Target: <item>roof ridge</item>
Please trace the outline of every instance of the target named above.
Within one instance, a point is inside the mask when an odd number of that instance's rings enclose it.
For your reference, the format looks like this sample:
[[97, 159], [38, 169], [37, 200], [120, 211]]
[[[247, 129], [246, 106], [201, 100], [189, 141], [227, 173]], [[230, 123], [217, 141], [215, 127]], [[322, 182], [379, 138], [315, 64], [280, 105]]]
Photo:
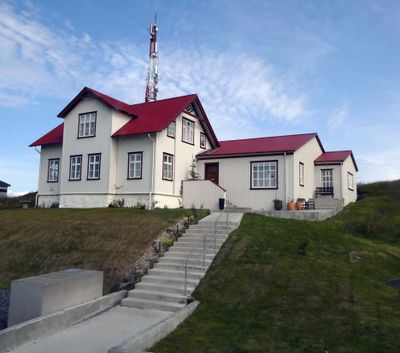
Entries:
[[258, 139], [275, 138], [287, 137], [298, 136], [313, 135], [317, 135], [316, 131], [312, 133], [307, 133], [295, 134], [283, 135], [265, 136], [255, 137], [238, 139], [224, 140], [220, 141], [220, 143], [223, 142], [239, 141], [252, 140]]
[[147, 104], [154, 104], [160, 102], [164, 102], [170, 100], [171, 100], [188, 97], [191, 96], [195, 97], [198, 95], [195, 93], [191, 93], [193, 94], [181, 95], [183, 96], [170, 97], [161, 99], [154, 101], [149, 102], [145, 102], [130, 104], [130, 107]]

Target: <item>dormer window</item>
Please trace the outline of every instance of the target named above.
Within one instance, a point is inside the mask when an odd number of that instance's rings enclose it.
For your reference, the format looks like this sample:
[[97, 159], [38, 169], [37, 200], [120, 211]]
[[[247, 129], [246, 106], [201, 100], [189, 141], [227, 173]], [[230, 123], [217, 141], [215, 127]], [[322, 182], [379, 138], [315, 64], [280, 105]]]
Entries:
[[78, 138], [94, 137], [96, 133], [96, 123], [97, 113], [95, 112], [89, 112], [91, 113], [87, 113], [81, 114], [79, 116], [79, 121]]
[[173, 121], [168, 125], [167, 130], [167, 136], [173, 138], [175, 138], [176, 124], [176, 123], [177, 122]]

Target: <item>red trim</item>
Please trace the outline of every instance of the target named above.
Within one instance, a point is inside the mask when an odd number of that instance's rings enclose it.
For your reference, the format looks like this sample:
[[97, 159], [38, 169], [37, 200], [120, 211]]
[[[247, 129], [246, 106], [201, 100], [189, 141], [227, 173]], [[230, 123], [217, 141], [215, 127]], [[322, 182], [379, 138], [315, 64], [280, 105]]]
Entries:
[[[258, 161], [250, 161], [250, 190], [277, 190], [279, 187], [279, 172], [278, 174], [279, 167], [278, 169], [279, 165], [278, 160], [260, 160]], [[253, 185], [252, 180], [252, 165], [255, 163], [261, 163], [263, 162], [275, 162], [276, 166], [276, 187], [272, 187], [262, 188], [256, 187], [256, 188], [251, 185]]]

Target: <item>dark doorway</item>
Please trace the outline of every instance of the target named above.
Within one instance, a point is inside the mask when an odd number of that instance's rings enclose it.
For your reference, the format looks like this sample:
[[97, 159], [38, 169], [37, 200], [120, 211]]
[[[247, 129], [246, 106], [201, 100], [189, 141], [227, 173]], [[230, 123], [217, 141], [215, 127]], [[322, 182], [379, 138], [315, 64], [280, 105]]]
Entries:
[[213, 182], [217, 185], [219, 185], [219, 164], [217, 163], [206, 163], [205, 166], [205, 179]]

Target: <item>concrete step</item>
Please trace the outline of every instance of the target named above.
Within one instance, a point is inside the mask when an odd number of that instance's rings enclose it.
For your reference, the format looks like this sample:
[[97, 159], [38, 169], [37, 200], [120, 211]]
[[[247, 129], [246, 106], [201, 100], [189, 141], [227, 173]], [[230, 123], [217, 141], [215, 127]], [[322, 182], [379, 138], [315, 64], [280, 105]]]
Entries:
[[195, 234], [212, 235], [216, 235], [214, 234], [221, 235], [228, 235], [229, 233], [229, 231], [225, 230], [219, 230], [215, 231], [214, 229], [192, 229], [190, 228], [184, 233], [185, 235], [190, 234]]
[[233, 207], [231, 208], [226, 208], [226, 212], [231, 213], [248, 213], [252, 212], [252, 210], [251, 208], [241, 207]]
[[[188, 261], [188, 265], [195, 266], [202, 266], [203, 259], [198, 257], [188, 259], [187, 256], [179, 255], [168, 255], [170, 256], [165, 256], [160, 258], [157, 263], [172, 263], [170, 262], [176, 263], [180, 263], [184, 264], [187, 259]], [[212, 261], [212, 259], [206, 257], [205, 261], [206, 265], [209, 265]]]
[[217, 226], [216, 227], [214, 223], [198, 223], [200, 224], [192, 225], [191, 225], [189, 229], [200, 229], [211, 230], [215, 230], [215, 228], [218, 230], [229, 231], [227, 232], [231, 231], [234, 226], [231, 224], [226, 225], [226, 224], [221, 223], [217, 224]]
[[[158, 268], [154, 268], [149, 271], [150, 276], [151, 275], [162, 276], [172, 277], [181, 279], [185, 277], [185, 273], [184, 269], [180, 270], [175, 270]], [[204, 276], [204, 271], [199, 271], [191, 269], [189, 269], [187, 274], [187, 278], [197, 280], [195, 279], [200, 279]]]
[[217, 235], [210, 233], [210, 234], [191, 232], [189, 232], [182, 236], [180, 239], [191, 239], [189, 238], [195, 239], [199, 239], [203, 240], [205, 236], [206, 239], [214, 239], [216, 236], [217, 240], [225, 240], [228, 236], [229, 235], [228, 233], [220, 234], [215, 234]]
[[[204, 247], [202, 245], [190, 247], [187, 247], [178, 245], [174, 245], [171, 249], [172, 251], [177, 252], [181, 252], [189, 254], [193, 251], [194, 252], [203, 254]], [[208, 244], [207, 242], [205, 249], [206, 254], [211, 254], [215, 255], [218, 251], [219, 248], [217, 247], [216, 246], [214, 250], [214, 244]]]
[[121, 301], [121, 305], [135, 308], [146, 309], [150, 309], [157, 310], [174, 312], [185, 306], [185, 304], [168, 302], [151, 300], [128, 297]]
[[128, 297], [135, 298], [152, 300], [159, 301], [165, 301], [169, 302], [185, 304], [186, 302], [186, 298], [183, 294], [167, 293], [163, 291], [159, 291], [142, 289], [138, 288], [133, 290], [128, 293]]
[[[173, 244], [177, 245], [191, 247], [195, 245], [198, 245], [203, 244], [203, 240], [201, 239], [195, 238], [186, 237], [182, 238], [179, 238], [179, 240]], [[218, 239], [217, 237], [216, 242], [217, 245], [221, 245], [223, 244], [225, 240], [223, 239]], [[211, 241], [212, 243], [216, 240], [213, 238], [208, 238], [207, 241], [209, 242]]]
[[[161, 292], [176, 294], [181, 295], [185, 295], [184, 290], [184, 285], [183, 283], [179, 285], [163, 284], [148, 282], [140, 282], [136, 284], [135, 289], [140, 289], [154, 291], [163, 291]], [[187, 293], [192, 293], [195, 288], [194, 286], [188, 284], [187, 289]]]
[[[188, 251], [183, 252], [181, 251], [174, 251], [174, 249], [172, 248], [167, 252], [165, 253], [164, 257], [171, 258], [177, 257], [181, 257], [185, 258], [188, 256], [190, 256], [190, 258], [199, 258], [203, 256], [203, 252], [198, 251], [194, 252]], [[205, 255], [206, 259], [213, 259], [215, 255], [215, 253], [206, 253]]]
[[[182, 278], [172, 277], [154, 275], [150, 274], [152, 275], [147, 275], [143, 277], [142, 276], [141, 283], [152, 283], [163, 284], [167, 284], [175, 286], [180, 286], [183, 288], [185, 280], [183, 275]], [[192, 287], [196, 287], [199, 281], [199, 279], [187, 279], [187, 280], [186, 284]]]
[[[184, 262], [157, 262], [159, 263], [155, 264], [154, 268], [161, 269], [180, 270], [182, 270], [183, 271], [185, 267]], [[205, 269], [200, 265], [190, 265], [189, 263], [188, 267], [191, 271], [194, 270], [205, 273]]]

